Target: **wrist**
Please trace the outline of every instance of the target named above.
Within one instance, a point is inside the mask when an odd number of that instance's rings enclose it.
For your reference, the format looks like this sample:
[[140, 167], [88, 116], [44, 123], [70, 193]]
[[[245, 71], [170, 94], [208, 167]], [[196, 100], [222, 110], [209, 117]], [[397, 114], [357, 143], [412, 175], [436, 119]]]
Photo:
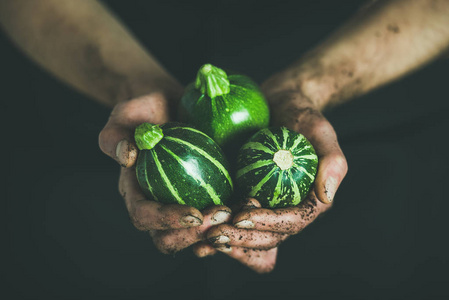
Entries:
[[[338, 93], [337, 90], [338, 85], [336, 83], [333, 77], [327, 74], [319, 64], [308, 62], [306, 63], [296, 64], [274, 75], [262, 84], [262, 89], [269, 100], [277, 98], [273, 95], [284, 93], [297, 93], [308, 99], [313, 106], [320, 111], [330, 104], [331, 100], [335, 100]], [[275, 103], [269, 103], [273, 105]]]

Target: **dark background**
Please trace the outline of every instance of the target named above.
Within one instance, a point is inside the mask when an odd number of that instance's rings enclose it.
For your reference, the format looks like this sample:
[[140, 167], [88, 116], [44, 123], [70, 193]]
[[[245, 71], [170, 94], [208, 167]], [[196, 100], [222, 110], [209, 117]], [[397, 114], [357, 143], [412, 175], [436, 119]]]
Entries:
[[[117, 189], [119, 167], [98, 149], [97, 138], [109, 115], [109, 110], [60, 83], [21, 54], [3, 34], [0, 39], [1, 113], [3, 168], [2, 209], [4, 213], [1, 291], [11, 299], [177, 299], [266, 299], [294, 297], [309, 299], [435, 299], [448, 297], [448, 181], [447, 134], [449, 127], [449, 60], [439, 60], [401, 80], [326, 113], [338, 133], [341, 146], [348, 160], [349, 172], [336, 196], [334, 207], [310, 226], [281, 245], [276, 269], [268, 275], [259, 275], [220, 253], [211, 258], [197, 259], [188, 248], [172, 257], [158, 253], [148, 235], [133, 228]], [[259, 1], [163, 1], [153, 4], [148, 1], [112, 1], [104, 1], [172, 74], [185, 84], [192, 80], [198, 67], [207, 62], [244, 72], [259, 82], [294, 60], [322, 39], [358, 9], [360, 1], [283, 1], [264, 4]]]

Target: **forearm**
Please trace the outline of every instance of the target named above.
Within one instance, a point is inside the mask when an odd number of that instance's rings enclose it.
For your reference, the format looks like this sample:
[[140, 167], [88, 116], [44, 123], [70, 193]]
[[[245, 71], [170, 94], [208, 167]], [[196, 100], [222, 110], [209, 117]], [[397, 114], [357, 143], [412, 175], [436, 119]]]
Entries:
[[380, 1], [365, 9], [298, 61], [266, 83], [263, 87], [271, 93], [286, 90], [299, 90], [320, 108], [335, 104], [353, 98], [401, 77], [440, 56], [449, 50], [449, 1], [445, 0], [438, 1], [416, 0], [397, 0], [395, 1]]
[[147, 52], [113, 15], [98, 2], [94, 0], [42, 0], [38, 1], [30, 0], [7, 0], [0, 2], [0, 21], [5, 31], [18, 46], [35, 61], [60, 79], [96, 100], [111, 106], [122, 100], [133, 98], [151, 92], [161, 92], [169, 98], [176, 98], [182, 88], [178, 82]]

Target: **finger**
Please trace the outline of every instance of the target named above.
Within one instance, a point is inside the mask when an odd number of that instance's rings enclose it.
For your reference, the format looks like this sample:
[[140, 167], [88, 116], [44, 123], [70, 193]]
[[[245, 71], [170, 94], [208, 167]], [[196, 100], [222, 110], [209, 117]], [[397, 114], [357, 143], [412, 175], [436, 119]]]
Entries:
[[[210, 243], [201, 241], [193, 245], [193, 252], [196, 256], [200, 257], [204, 257], [213, 255], [218, 252], [217, 251]], [[260, 207], [260, 203], [255, 199], [251, 198], [248, 198], [234, 206], [236, 210], [237, 209], [249, 209], [257, 207]]]
[[120, 193], [124, 199], [132, 222], [137, 229], [144, 231], [153, 230], [151, 229], [161, 230], [187, 228], [199, 226], [203, 223], [203, 217], [200, 211], [190, 206], [175, 204], [163, 204], [158, 202], [147, 200], [139, 187], [135, 173], [135, 167], [130, 168], [122, 168], [119, 181], [119, 189]]
[[230, 257], [235, 259], [244, 265], [259, 273], [267, 273], [272, 271], [275, 267], [278, 248], [274, 248], [269, 250], [262, 250], [248, 249], [240, 247], [230, 246], [225, 246], [216, 249], [221, 252], [222, 252]]
[[217, 253], [217, 250], [212, 246], [209, 243], [201, 241], [193, 245], [193, 251], [196, 256], [202, 258], [207, 256], [211, 256]]
[[[268, 232], [261, 232], [246, 230], [239, 230], [234, 227], [224, 226], [220, 226], [210, 230], [208, 234], [210, 243], [215, 247], [231, 246], [237, 246], [258, 249], [270, 249], [275, 247], [278, 245], [288, 237], [287, 235], [271, 234]], [[241, 211], [251, 211], [262, 206], [260, 204], [255, 198], [248, 198], [238, 204]], [[246, 222], [243, 219], [242, 224]]]
[[[267, 232], [257, 232], [246, 230], [237, 230], [233, 227], [220, 227], [209, 230], [210, 241], [214, 247], [223, 247], [224, 245], [229, 246], [229, 245], [249, 248], [264, 249], [270, 249], [277, 246], [281, 242], [287, 238], [287, 235], [274, 235]], [[260, 203], [254, 198], [248, 198], [238, 204], [240, 211], [249, 211], [261, 207]], [[236, 239], [237, 235], [239, 239]]]
[[317, 177], [315, 178], [314, 189], [318, 200], [327, 204], [331, 203], [340, 184], [347, 172], [348, 168], [346, 160], [338, 143], [337, 136], [332, 126], [322, 114], [315, 108], [313, 104], [298, 93], [287, 93], [280, 96], [279, 104], [283, 106], [281, 112], [277, 114], [276, 118], [278, 122], [294, 130], [303, 134], [311, 143], [314, 147], [319, 158]]
[[346, 160], [343, 154], [339, 148], [338, 151], [325, 155], [321, 156], [319, 160], [317, 176], [315, 180], [314, 189], [315, 193], [320, 201], [324, 203], [331, 203], [334, 199], [336, 192], [347, 173], [348, 168]]
[[100, 133], [99, 138], [99, 145], [101, 150], [106, 154], [115, 160], [123, 167], [130, 167], [134, 165], [137, 159], [138, 149], [134, 141], [133, 133], [132, 131], [116, 125], [112, 125], [108, 123], [105, 127]]
[[298, 205], [293, 207], [274, 209], [267, 209], [261, 208], [248, 211], [243, 211], [234, 216], [233, 223], [236, 228], [240, 228], [253, 229], [261, 231], [268, 231], [280, 234], [294, 235], [298, 233], [311, 223], [322, 213], [331, 207], [318, 201], [314, 192], [313, 191]]
[[314, 145], [316, 152], [319, 158], [318, 168], [314, 186], [315, 193], [318, 199], [319, 200], [324, 203], [331, 203], [339, 186], [346, 174], [348, 169], [347, 163], [342, 151], [338, 143], [336, 134], [330, 123], [321, 115], [315, 118], [313, 127], [304, 126], [302, 130], [304, 135], [309, 138], [310, 142]]
[[154, 243], [159, 250], [164, 253], [175, 253], [196, 243], [205, 240], [206, 233], [212, 226], [226, 222], [229, 222], [232, 218], [231, 211], [228, 207], [219, 205], [221, 206], [212, 206], [203, 210], [203, 224], [197, 227], [187, 229], [167, 230], [153, 231], [151, 234]]
[[165, 98], [160, 94], [155, 93], [147, 95], [125, 102], [121, 103], [114, 107], [108, 122], [99, 135], [99, 145], [101, 150], [106, 154], [117, 161], [122, 167], [128, 167], [133, 166], [137, 158], [137, 154], [138, 150], [134, 141], [134, 131], [136, 127], [142, 123], [147, 122], [154, 124], [161, 124], [168, 121], [168, 109]]
[[[241, 201], [233, 206], [233, 211], [235, 212], [248, 211], [257, 208], [261, 208], [261, 204], [254, 198], [246, 198], [245, 200]], [[251, 227], [245, 227], [243, 226], [240, 228], [244, 228], [251, 229]], [[242, 225], [244, 223], [243, 221]]]
[[261, 204], [254, 198], [246, 198], [245, 200], [241, 201], [238, 203], [233, 207], [233, 211], [247, 210], [261, 207]]
[[288, 235], [274, 232], [244, 229], [240, 229], [228, 224], [224, 224], [211, 228], [207, 234], [207, 239], [215, 248], [224, 245], [236, 246], [248, 248], [267, 250], [276, 247], [289, 236]]

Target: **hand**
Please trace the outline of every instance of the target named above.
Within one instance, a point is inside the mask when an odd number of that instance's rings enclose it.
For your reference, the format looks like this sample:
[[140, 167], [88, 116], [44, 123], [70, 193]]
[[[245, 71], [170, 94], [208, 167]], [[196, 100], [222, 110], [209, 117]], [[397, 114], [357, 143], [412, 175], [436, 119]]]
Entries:
[[[232, 224], [216, 226], [209, 230], [207, 236], [212, 245], [218, 250], [223, 252], [256, 271], [261, 273], [271, 271], [275, 265], [278, 245], [290, 236], [298, 233], [315, 220], [317, 216], [330, 208], [337, 189], [347, 172], [347, 165], [346, 160], [339, 146], [334, 129], [321, 113], [313, 102], [305, 97], [298, 91], [277, 91], [273, 93], [268, 84], [277, 80], [270, 80], [264, 89], [272, 108], [273, 125], [284, 126], [301, 133], [313, 144], [319, 158], [318, 170], [314, 185], [307, 197], [297, 206], [288, 208], [272, 209], [260, 208], [260, 204], [254, 199], [250, 199], [234, 217]], [[199, 256], [211, 255], [216, 251], [210, 246], [203, 245], [197, 246], [194, 252]]]
[[119, 182], [119, 191], [124, 199], [132, 222], [137, 229], [144, 231], [149, 231], [157, 248], [164, 253], [174, 253], [200, 240], [205, 239], [204, 233], [210, 226], [229, 221], [231, 214], [230, 209], [224, 206], [214, 206], [202, 212], [190, 206], [172, 204], [168, 205], [148, 200], [142, 192], [138, 184], [134, 165], [136, 161], [138, 150], [134, 142], [134, 128], [144, 122], [156, 124], [162, 124], [169, 121], [168, 101], [162, 94], [156, 93], [147, 95], [116, 105], [111, 114], [109, 121], [99, 135], [99, 145], [103, 152], [118, 162], [122, 167]]
[[[204, 257], [214, 255], [218, 251], [222, 252], [233, 258], [259, 273], [266, 273], [272, 271], [276, 263], [277, 247], [266, 250], [257, 249], [257, 247], [251, 248], [240, 246], [231, 245], [232, 241], [241, 241], [243, 237], [247, 238], [248, 230], [244, 230], [243, 234], [239, 235], [240, 232], [233, 225], [221, 225], [216, 227], [212, 227], [207, 234], [208, 241], [203, 241], [194, 245], [193, 250], [198, 257]], [[261, 208], [260, 203], [254, 199], [248, 199], [239, 204], [239, 206], [233, 210], [238, 211], [250, 211], [256, 208]], [[262, 234], [259, 237], [263, 239], [263, 232], [259, 232]]]

